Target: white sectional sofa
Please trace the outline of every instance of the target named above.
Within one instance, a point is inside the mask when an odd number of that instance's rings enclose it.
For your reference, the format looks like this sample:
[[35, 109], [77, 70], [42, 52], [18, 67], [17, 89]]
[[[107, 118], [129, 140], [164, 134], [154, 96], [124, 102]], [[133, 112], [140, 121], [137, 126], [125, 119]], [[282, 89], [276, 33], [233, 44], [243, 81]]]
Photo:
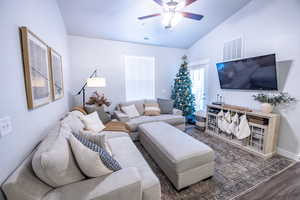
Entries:
[[[103, 131], [98, 134], [105, 134], [113, 156], [121, 166], [121, 170], [100, 177], [92, 178], [88, 178], [83, 175], [75, 160], [69, 141], [69, 136], [73, 133], [80, 133], [84, 126], [80, 119], [83, 114], [77, 110], [70, 113], [54, 128], [50, 132], [23, 162], [7, 179], [1, 187], [7, 199], [8, 200], [118, 200], [161, 200], [161, 186], [159, 180], [135, 145], [130, 135], [134, 133], [136, 137], [138, 129], [143, 132], [141, 140], [145, 148], [160, 165], [177, 189], [181, 189], [204, 178], [213, 175], [213, 152], [207, 147], [202, 145], [176, 128], [185, 129], [185, 124], [184, 117], [181, 116], [181, 111], [174, 110], [173, 114], [165, 114], [157, 116], [140, 116], [136, 118], [126, 120], [127, 125], [131, 128], [132, 133], [119, 132], [113, 131]], [[158, 135], [161, 141], [153, 140], [164, 145], [156, 147], [145, 136], [154, 134]], [[171, 155], [175, 164], [167, 167], [163, 164], [171, 160], [166, 155], [162, 161], [158, 156], [162, 156], [166, 152]], [[186, 144], [185, 151], [178, 150], [177, 147], [182, 142]], [[137, 106], [142, 113], [142, 101], [138, 101]], [[176, 171], [178, 165], [183, 165], [187, 166], [182, 170]], [[193, 154], [193, 162], [187, 159]], [[189, 143], [194, 144], [195, 148], [191, 149]], [[197, 154], [192, 150], [197, 149]], [[193, 176], [195, 171], [198, 176]], [[122, 113], [119, 113], [119, 117], [122, 117]], [[46, 158], [46, 161], [42, 161], [42, 158]]]
[[[8, 178], [1, 187], [8, 200], [93, 200], [161, 200], [161, 191], [160, 182], [147, 163], [127, 133], [108, 131], [100, 132], [107, 135], [107, 139], [112, 151], [113, 156], [120, 164], [122, 169], [105, 176], [94, 178], [87, 178], [82, 175], [82, 180], [61, 186], [57, 187], [51, 186], [37, 176], [32, 166], [32, 159], [38, 150], [41, 154], [49, 151], [57, 154], [56, 158], [61, 158], [63, 165], [63, 169], [58, 169], [59, 178], [62, 182], [66, 176], [72, 181], [72, 177], [68, 177], [71, 173], [74, 174], [74, 170], [78, 167], [74, 159], [66, 134], [62, 129], [58, 124], [42, 141], [25, 160]], [[80, 120], [70, 120], [65, 120], [74, 132], [81, 127]]]
[[[130, 136], [131, 136], [133, 140], [138, 140], [138, 126], [145, 123], [156, 122], [165, 122], [183, 131], [185, 130], [185, 117], [182, 116], [182, 111], [181, 111], [177, 109], [173, 109], [173, 113], [171, 114], [163, 114], [156, 116], [145, 116], [144, 113], [144, 105], [145, 101], [151, 102], [158, 102], [155, 100], [140, 100], [136, 101], [133, 101], [123, 102], [117, 105], [116, 110], [113, 115], [120, 121], [125, 122], [128, 126], [130, 130]], [[123, 106], [133, 105], [134, 104], [138, 111], [140, 115], [139, 117], [131, 118], [130, 118], [123, 112], [119, 109]]]

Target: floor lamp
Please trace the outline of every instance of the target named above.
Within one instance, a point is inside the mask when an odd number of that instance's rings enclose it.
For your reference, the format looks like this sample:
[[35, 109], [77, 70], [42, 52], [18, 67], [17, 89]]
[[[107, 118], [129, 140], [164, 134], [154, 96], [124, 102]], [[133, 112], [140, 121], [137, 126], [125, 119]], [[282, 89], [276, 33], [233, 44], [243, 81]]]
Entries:
[[97, 68], [90, 76], [86, 81], [85, 83], [77, 94], [78, 95], [82, 94], [82, 98], [83, 108], [85, 107], [85, 93], [86, 87], [105, 87], [106, 85], [106, 79], [102, 77], [98, 77], [97, 74]]

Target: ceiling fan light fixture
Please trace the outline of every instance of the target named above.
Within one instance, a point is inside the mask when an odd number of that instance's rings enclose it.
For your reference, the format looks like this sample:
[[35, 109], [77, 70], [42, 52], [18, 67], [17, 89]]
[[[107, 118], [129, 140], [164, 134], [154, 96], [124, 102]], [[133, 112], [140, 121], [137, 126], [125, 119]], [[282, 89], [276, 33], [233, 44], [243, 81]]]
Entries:
[[164, 12], [163, 14], [163, 18], [162, 23], [165, 28], [170, 28], [174, 27], [180, 22], [183, 17], [183, 15], [181, 13], [175, 12], [174, 13], [170, 12]]
[[162, 23], [164, 27], [165, 25], [165, 27], [170, 25], [170, 22], [172, 17], [170, 12], [164, 12], [162, 16], [163, 18], [162, 19]]
[[177, 25], [181, 20], [183, 17], [184, 16], [180, 13], [175, 13], [175, 14], [171, 22], [171, 26], [173, 27]]
[[173, 10], [177, 7], [178, 3], [173, 1], [169, 2], [166, 4], [167, 8]]

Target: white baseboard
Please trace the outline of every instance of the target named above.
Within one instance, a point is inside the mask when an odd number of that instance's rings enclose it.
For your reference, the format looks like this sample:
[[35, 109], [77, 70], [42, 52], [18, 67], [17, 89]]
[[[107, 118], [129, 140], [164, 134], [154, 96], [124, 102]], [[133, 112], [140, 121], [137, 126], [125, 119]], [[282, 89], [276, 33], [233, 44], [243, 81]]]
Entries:
[[277, 153], [281, 155], [294, 160], [298, 162], [300, 162], [300, 155], [298, 155], [289, 151], [285, 150], [281, 148], [277, 148]]

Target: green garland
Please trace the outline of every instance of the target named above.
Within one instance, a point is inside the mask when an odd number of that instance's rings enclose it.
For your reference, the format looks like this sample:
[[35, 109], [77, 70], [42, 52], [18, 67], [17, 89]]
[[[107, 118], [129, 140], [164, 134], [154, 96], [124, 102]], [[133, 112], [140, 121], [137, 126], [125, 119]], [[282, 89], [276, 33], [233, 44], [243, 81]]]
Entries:
[[275, 94], [266, 94], [260, 93], [252, 96], [255, 98], [253, 99], [262, 103], [268, 103], [274, 106], [277, 106], [281, 104], [289, 104], [297, 101], [296, 100], [296, 99], [292, 97], [287, 93], [279, 92], [281, 93]]

